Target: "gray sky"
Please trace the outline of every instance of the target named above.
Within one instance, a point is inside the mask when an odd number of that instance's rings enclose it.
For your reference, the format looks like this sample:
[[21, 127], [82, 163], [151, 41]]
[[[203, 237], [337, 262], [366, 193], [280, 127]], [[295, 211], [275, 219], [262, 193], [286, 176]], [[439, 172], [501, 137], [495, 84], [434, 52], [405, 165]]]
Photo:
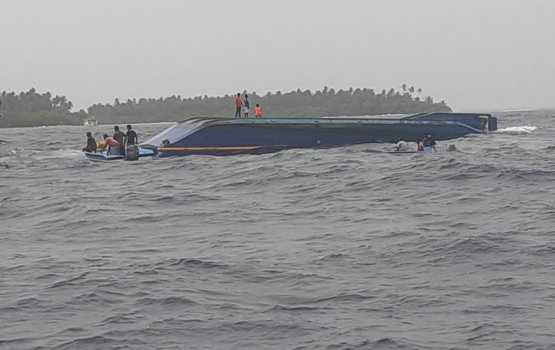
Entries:
[[555, 107], [555, 0], [334, 0], [198, 0], [94, 0], [0, 1], [1, 18], [0, 23], [0, 90], [19, 91], [35, 87], [39, 91], [67, 96], [79, 108], [85, 108], [96, 102], [113, 102], [114, 98], [184, 96], [232, 94], [244, 90], [260, 92], [303, 89], [369, 87], [378, 90], [391, 87], [398, 88], [403, 83], [420, 87], [437, 100], [445, 99], [455, 110]]

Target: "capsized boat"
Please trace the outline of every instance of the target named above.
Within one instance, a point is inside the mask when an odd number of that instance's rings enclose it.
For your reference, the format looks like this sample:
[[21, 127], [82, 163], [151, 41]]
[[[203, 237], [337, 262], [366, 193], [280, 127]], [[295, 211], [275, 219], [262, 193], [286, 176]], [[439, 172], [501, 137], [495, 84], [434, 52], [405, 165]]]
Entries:
[[413, 115], [399, 116], [357, 117], [287, 118], [237, 119], [231, 118], [190, 118], [165, 130], [141, 144], [142, 148], [153, 150], [157, 157], [182, 156], [199, 154], [226, 155], [244, 153], [266, 153], [295, 148], [325, 148], [365, 143], [394, 143], [400, 141], [415, 142], [420, 140], [429, 133], [437, 140], [446, 140], [458, 138], [471, 134], [479, 134], [497, 130], [497, 119], [489, 114], [465, 113], [426, 113]]

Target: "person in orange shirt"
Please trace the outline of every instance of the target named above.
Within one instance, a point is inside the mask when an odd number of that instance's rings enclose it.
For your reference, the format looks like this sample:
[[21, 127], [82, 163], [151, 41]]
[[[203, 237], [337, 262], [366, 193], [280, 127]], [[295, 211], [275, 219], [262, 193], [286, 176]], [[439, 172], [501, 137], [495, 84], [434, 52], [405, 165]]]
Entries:
[[255, 118], [261, 118], [263, 114], [262, 111], [261, 107], [258, 105], [260, 104], [256, 104], [255, 109]]
[[237, 93], [237, 98], [236, 96], [235, 101], [236, 109], [235, 118], [241, 118], [241, 111], [243, 104], [243, 102], [241, 98], [241, 94], [239, 93]]

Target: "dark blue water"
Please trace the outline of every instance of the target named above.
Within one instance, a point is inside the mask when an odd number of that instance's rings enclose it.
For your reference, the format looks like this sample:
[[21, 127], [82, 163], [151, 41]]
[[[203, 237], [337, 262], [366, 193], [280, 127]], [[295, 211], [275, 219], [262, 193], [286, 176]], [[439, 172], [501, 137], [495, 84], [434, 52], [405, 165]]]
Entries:
[[[392, 145], [362, 145], [324, 150], [291, 150], [273, 154], [224, 157], [201, 156], [136, 162], [96, 163], [87, 161], [79, 151], [85, 144], [85, 127], [56, 127], [0, 130], [0, 138], [10, 141], [0, 148], [0, 349], [555, 349], [555, 118], [548, 112], [498, 112], [500, 131], [491, 135], [477, 135], [440, 144], [455, 143], [459, 151], [424, 155], [375, 153]], [[161, 124], [135, 126], [143, 139], [167, 127]], [[111, 128], [99, 125], [91, 130], [98, 136]]]

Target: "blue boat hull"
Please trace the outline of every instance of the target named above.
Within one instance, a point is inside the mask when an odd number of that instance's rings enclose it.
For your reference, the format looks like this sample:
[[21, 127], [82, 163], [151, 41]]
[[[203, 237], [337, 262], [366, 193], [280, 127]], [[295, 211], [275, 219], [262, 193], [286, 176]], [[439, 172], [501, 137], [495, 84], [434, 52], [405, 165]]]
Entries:
[[365, 143], [393, 143], [401, 140], [410, 142], [422, 140], [425, 135], [430, 134], [437, 140], [446, 140], [458, 138], [473, 133], [484, 133], [491, 130], [491, 125], [496, 125], [494, 118], [486, 114], [433, 113], [408, 116], [403, 118], [283, 118], [261, 119], [234, 119], [194, 118], [174, 126], [145, 142], [142, 147], [155, 150], [158, 157], [177, 156], [199, 154], [226, 155], [242, 153], [266, 153], [293, 148], [325, 148]]

